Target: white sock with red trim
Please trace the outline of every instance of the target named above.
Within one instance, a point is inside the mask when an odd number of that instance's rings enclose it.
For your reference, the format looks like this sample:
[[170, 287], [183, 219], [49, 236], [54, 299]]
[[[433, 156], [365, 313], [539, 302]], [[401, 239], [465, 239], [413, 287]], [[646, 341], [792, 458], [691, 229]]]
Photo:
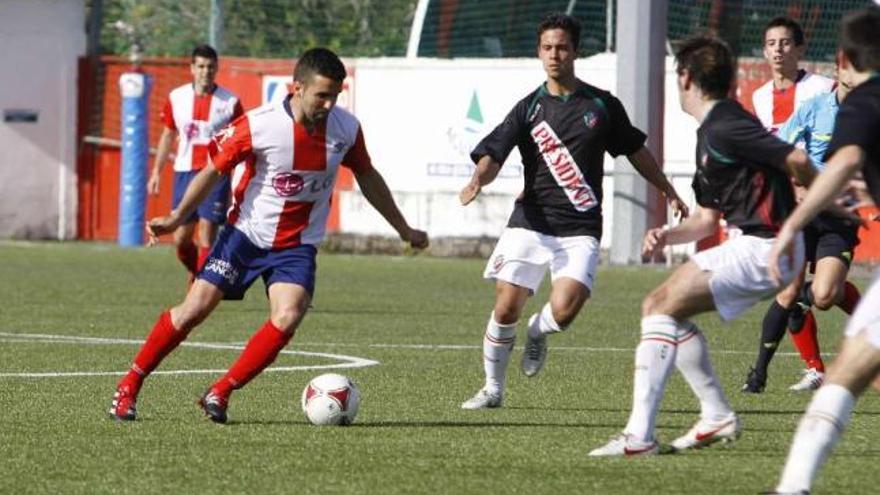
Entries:
[[676, 336], [677, 322], [669, 315], [651, 315], [641, 319], [641, 341], [636, 349], [633, 394], [633, 404], [630, 418], [624, 431], [640, 442], [652, 442], [654, 438], [654, 429], [656, 417], [663, 395], [666, 382], [675, 361], [677, 342]]
[[809, 491], [815, 476], [843, 432], [850, 419], [856, 400], [850, 391], [841, 385], [829, 384], [821, 387], [814, 395], [810, 404], [800, 422], [793, 440], [781, 478], [776, 490], [780, 492], [792, 492]]
[[697, 326], [688, 320], [678, 326], [677, 350], [675, 362], [677, 368], [682, 374], [694, 393], [700, 401], [701, 409], [701, 419], [709, 421], [720, 421], [728, 418], [733, 411], [724, 393], [710, 360], [708, 347], [704, 336]]
[[552, 309], [550, 304], [548, 301], [542, 308], [540, 312], [535, 314], [529, 321], [528, 333], [531, 338], [536, 338], [543, 334], [544, 335], [554, 333], [558, 333], [564, 330], [556, 321], [553, 316]]
[[496, 322], [493, 311], [489, 319], [483, 341], [483, 360], [486, 379], [485, 385], [487, 389], [497, 392], [502, 392], [504, 388], [506, 379], [506, 372], [515, 340], [516, 332], [516, 323], [508, 325], [502, 325]]

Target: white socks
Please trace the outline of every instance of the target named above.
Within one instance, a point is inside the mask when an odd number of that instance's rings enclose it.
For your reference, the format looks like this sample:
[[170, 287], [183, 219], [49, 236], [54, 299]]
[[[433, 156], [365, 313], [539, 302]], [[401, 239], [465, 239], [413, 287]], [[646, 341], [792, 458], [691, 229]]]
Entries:
[[490, 317], [483, 340], [483, 359], [486, 378], [486, 388], [494, 392], [503, 392], [506, 378], [506, 372], [512, 350], [514, 346], [516, 331], [516, 323], [508, 325], [502, 325], [496, 322], [493, 311]]
[[821, 387], [814, 395], [811, 402], [796, 431], [781, 478], [776, 490], [780, 492], [790, 492], [809, 491], [817, 472], [840, 437], [849, 421], [856, 400], [850, 391], [840, 385], [829, 384]]
[[676, 359], [677, 335], [677, 323], [672, 317], [665, 315], [652, 315], [643, 318], [641, 322], [641, 341], [636, 349], [632, 411], [626, 427], [624, 431], [634, 437], [638, 441], [647, 443], [654, 441], [654, 429], [656, 417], [662, 398], [666, 382]]
[[699, 400], [701, 407], [701, 419], [714, 422], [725, 420], [733, 413], [710, 361], [708, 347], [704, 336], [696, 325], [689, 321], [684, 321], [678, 328], [677, 340], [678, 344], [675, 362], [677, 368], [682, 374]]
[[533, 315], [529, 320], [528, 333], [529, 337], [533, 338], [552, 333], [557, 333], [564, 330], [554, 319], [550, 303], [548, 301], [542, 308], [540, 312]]

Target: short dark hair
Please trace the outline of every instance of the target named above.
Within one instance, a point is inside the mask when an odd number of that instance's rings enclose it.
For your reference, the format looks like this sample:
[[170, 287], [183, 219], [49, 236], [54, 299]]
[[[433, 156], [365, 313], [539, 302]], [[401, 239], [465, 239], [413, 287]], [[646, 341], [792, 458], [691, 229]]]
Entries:
[[537, 39], [539, 44], [541, 36], [545, 31], [553, 29], [562, 29], [568, 34], [574, 49], [577, 50], [579, 45], [581, 29], [580, 23], [573, 17], [566, 14], [554, 13], [547, 16], [537, 27]]
[[192, 51], [191, 59], [194, 63], [196, 57], [200, 57], [205, 58], [218, 62], [218, 55], [215, 49], [209, 45], [205, 44], [196, 46]]
[[783, 16], [778, 16], [770, 20], [765, 26], [764, 31], [763, 29], [762, 43], [766, 38], [767, 33], [770, 29], [778, 27], [784, 27], [791, 31], [795, 45], [798, 46], [803, 46], [805, 42], [805, 38], [803, 30], [799, 23], [793, 19]]
[[332, 51], [326, 48], [319, 47], [309, 49], [303, 53], [296, 63], [293, 75], [294, 81], [305, 82], [309, 82], [312, 76], [316, 74], [326, 77], [338, 82], [342, 82], [345, 78], [347, 73], [344, 65], [336, 54]]
[[839, 41], [839, 48], [848, 58], [856, 70], [860, 72], [871, 71], [880, 71], [880, 6], [870, 6], [849, 13], [841, 21]]
[[725, 98], [729, 95], [734, 79], [736, 67], [736, 59], [728, 45], [720, 39], [709, 37], [695, 37], [682, 42], [675, 56], [676, 64], [676, 73], [681, 74], [686, 69], [695, 84], [701, 89], [703, 93], [715, 99]]

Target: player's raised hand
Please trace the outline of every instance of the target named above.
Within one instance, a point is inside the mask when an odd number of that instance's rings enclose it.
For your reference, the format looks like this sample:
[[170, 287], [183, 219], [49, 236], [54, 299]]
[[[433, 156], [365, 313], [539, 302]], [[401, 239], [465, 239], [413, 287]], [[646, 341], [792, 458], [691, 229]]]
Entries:
[[472, 181], [467, 184], [461, 191], [459, 195], [460, 202], [464, 206], [471, 202], [479, 195], [481, 191], [481, 187], [479, 183]]
[[171, 233], [177, 228], [179, 223], [172, 214], [167, 216], [155, 217], [148, 222], [146, 226], [146, 231], [148, 235], [148, 246], [152, 246], [156, 244], [160, 236]]
[[787, 257], [786, 262], [790, 271], [794, 269], [794, 252], [793, 248], [794, 242], [794, 235], [790, 230], [783, 227], [779, 232], [768, 256], [768, 270], [771, 281], [778, 287], [783, 287], [781, 262], [783, 257]]
[[423, 231], [416, 229], [410, 228], [408, 234], [404, 240], [410, 244], [410, 246], [416, 249], [423, 249], [429, 246], [429, 239], [427, 233]]
[[642, 256], [653, 257], [666, 246], [666, 237], [668, 229], [663, 227], [653, 228], [648, 230], [645, 235], [643, 241], [642, 252]]

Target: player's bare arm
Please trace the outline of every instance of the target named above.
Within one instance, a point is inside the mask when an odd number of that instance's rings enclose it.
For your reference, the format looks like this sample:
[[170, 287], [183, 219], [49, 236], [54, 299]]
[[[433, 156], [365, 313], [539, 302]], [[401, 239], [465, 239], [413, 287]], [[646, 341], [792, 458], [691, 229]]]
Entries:
[[492, 182], [500, 171], [501, 165], [488, 155], [484, 155], [477, 164], [472, 178], [460, 193], [459, 198], [462, 205], [466, 205], [473, 201], [481, 192], [482, 187]]
[[681, 199], [672, 185], [662, 171], [660, 167], [649, 150], [644, 146], [627, 157], [638, 173], [664, 194], [668, 204], [672, 209], [676, 218], [680, 220], [688, 217], [689, 213], [688, 207]]
[[365, 198], [375, 208], [398, 233], [401, 239], [410, 244], [413, 248], [422, 249], [427, 247], [429, 243], [428, 235], [423, 231], [410, 227], [399, 210], [384, 179], [378, 171], [372, 169], [366, 172], [359, 173], [355, 175], [358, 184]]
[[864, 151], [856, 145], [848, 145], [835, 152], [828, 162], [826, 170], [816, 178], [809, 188], [805, 197], [784, 223], [778, 234], [768, 260], [768, 268], [772, 279], [778, 286], [782, 279], [779, 265], [782, 254], [790, 252], [796, 234], [804, 228], [818, 213], [832, 205], [839, 194], [862, 167], [864, 163]]
[[682, 244], [700, 240], [713, 234], [721, 217], [721, 213], [715, 209], [698, 207], [694, 214], [690, 216], [674, 227], [667, 226], [650, 229], [646, 232], [643, 242], [642, 252], [643, 256], [653, 256], [668, 245]]
[[151, 219], [146, 228], [149, 238], [148, 245], [153, 245], [158, 241], [158, 237], [172, 232], [181, 225], [182, 220], [190, 215], [207, 196], [220, 179], [222, 174], [216, 170], [209, 158], [209, 164], [196, 175], [185, 192], [179, 206], [168, 215]]
[[172, 145], [177, 133], [175, 130], [165, 127], [158, 141], [156, 156], [147, 187], [148, 193], [156, 196], [159, 192], [161, 172], [169, 157]]

